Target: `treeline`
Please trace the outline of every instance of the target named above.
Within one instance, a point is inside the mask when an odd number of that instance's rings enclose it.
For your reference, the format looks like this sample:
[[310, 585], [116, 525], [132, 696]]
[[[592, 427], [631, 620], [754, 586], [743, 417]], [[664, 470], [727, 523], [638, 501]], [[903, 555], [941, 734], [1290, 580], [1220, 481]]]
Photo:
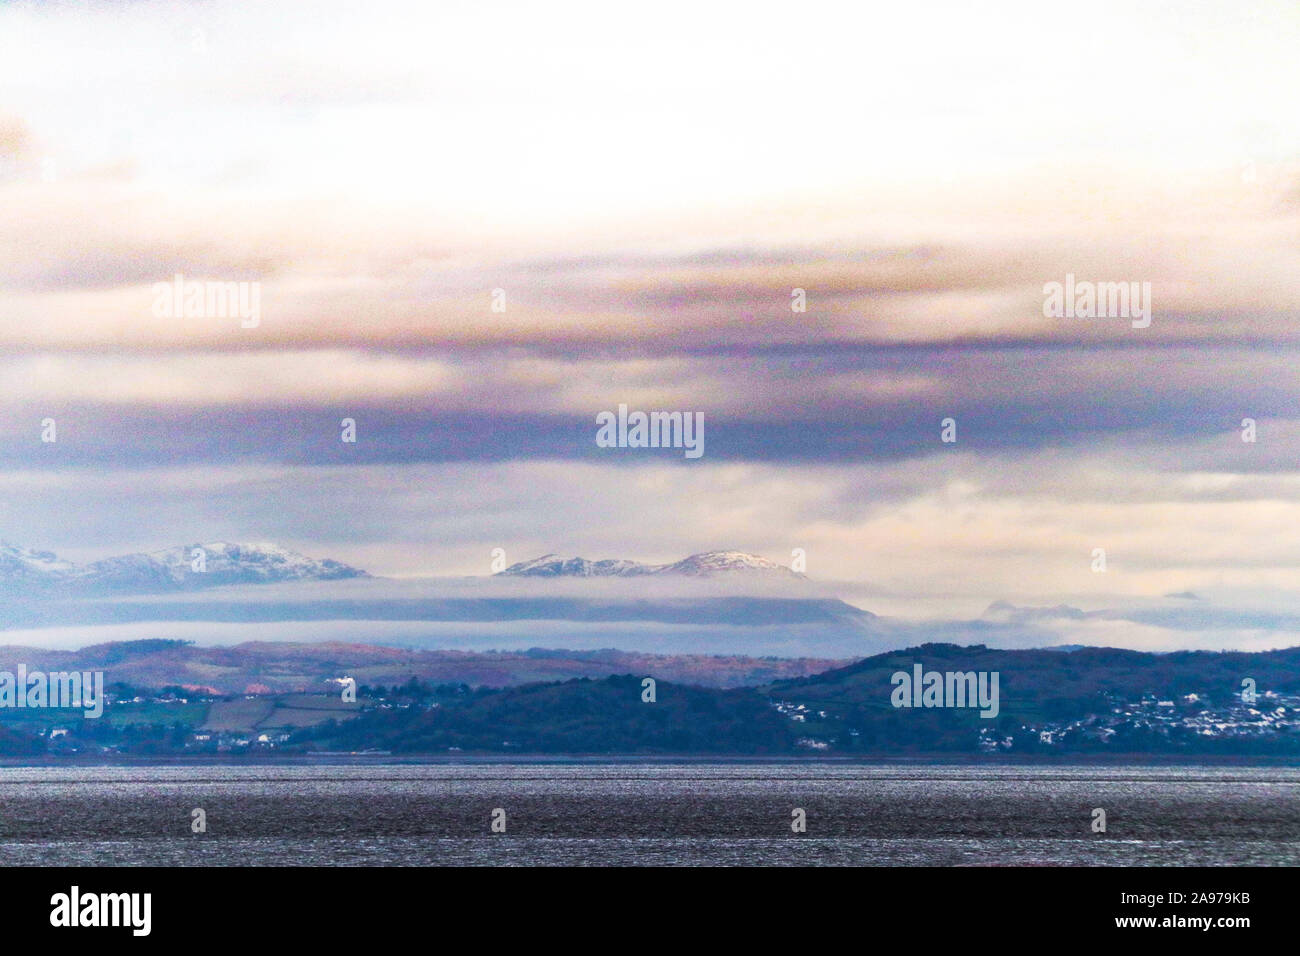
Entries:
[[387, 749], [399, 753], [445, 753], [452, 750], [504, 753], [715, 753], [776, 754], [793, 752], [797, 735], [790, 721], [771, 707], [765, 696], [751, 689], [723, 690], [657, 683], [654, 702], [643, 700], [642, 678], [628, 675], [595, 680], [581, 679], [498, 690], [478, 689], [429, 709], [395, 708], [369, 710], [350, 720], [323, 724], [294, 734], [290, 744], [311, 743], [323, 749]]
[[[1178, 699], [1180, 712], [1238, 704], [1242, 679], [1252, 679], [1259, 693], [1300, 694], [1300, 648], [1254, 654], [1194, 652], [1162, 655], [1088, 648], [1073, 651], [1011, 650], [931, 644], [880, 655], [810, 677], [727, 691], [658, 681], [651, 701], [641, 675], [585, 678], [496, 689], [423, 682], [413, 677], [398, 685], [358, 687], [359, 715], [298, 730], [274, 749], [287, 754], [319, 750], [388, 750], [395, 753], [590, 754], [846, 755], [1011, 753], [1016, 754], [1279, 754], [1300, 757], [1300, 731], [1270, 728], [1205, 736], [1170, 721], [1154, 727], [1155, 699]], [[132, 754], [195, 753], [192, 729], [169, 723], [117, 723], [107, 713], [102, 720], [72, 720], [67, 737], [52, 742], [19, 726], [0, 726], [0, 755], [21, 756], [60, 751], [75, 743]], [[930, 671], [998, 672], [1000, 701], [997, 718], [982, 719], [974, 708], [894, 708], [891, 675], [917, 664]], [[1043, 726], [1053, 726], [1050, 743], [1039, 736]], [[1199, 703], [1182, 699], [1196, 693]]]

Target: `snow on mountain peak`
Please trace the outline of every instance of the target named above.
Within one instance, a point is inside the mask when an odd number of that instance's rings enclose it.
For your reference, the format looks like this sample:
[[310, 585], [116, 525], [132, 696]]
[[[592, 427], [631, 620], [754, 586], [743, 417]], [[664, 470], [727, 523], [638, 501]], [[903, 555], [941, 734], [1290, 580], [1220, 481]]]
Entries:
[[731, 550], [705, 552], [692, 555], [663, 569], [661, 573], [706, 576], [736, 572], [749, 573], [781, 573], [791, 575], [797, 574], [784, 566], [765, 558], [744, 552]]
[[503, 575], [535, 577], [588, 577], [631, 576], [652, 573], [657, 569], [653, 566], [625, 560], [609, 559], [593, 561], [578, 557], [568, 557], [549, 553], [538, 558], [514, 564], [499, 573]]
[[203, 544], [184, 545], [153, 552], [121, 555], [82, 565], [58, 559], [55, 555], [0, 544], [0, 589], [66, 587], [95, 592], [129, 593], [195, 589], [221, 585], [306, 580], [333, 580], [368, 576], [365, 572], [333, 560], [311, 558], [270, 543], [242, 544], [215, 542]]
[[0, 578], [52, 575], [58, 575], [71, 571], [76, 565], [58, 558], [54, 553], [46, 551], [38, 551], [0, 542]]
[[637, 576], [650, 574], [704, 577], [736, 573], [755, 574], [778, 574], [802, 577], [788, 568], [762, 557], [739, 551], [725, 550], [698, 553], [671, 564], [651, 565], [634, 561], [609, 559], [592, 561], [582, 558], [547, 554], [535, 559], [514, 564], [499, 573], [512, 576], [563, 577]]

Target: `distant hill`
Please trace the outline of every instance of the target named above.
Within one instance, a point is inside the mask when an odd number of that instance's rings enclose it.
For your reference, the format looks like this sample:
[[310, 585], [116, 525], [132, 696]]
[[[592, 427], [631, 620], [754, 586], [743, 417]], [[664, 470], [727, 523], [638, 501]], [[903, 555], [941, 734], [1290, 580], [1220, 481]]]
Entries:
[[595, 680], [583, 679], [480, 693], [424, 711], [371, 711], [339, 725], [322, 725], [299, 732], [292, 740], [337, 749], [383, 748], [398, 753], [445, 753], [452, 749], [473, 752], [632, 754], [641, 753], [720, 753], [779, 754], [791, 752], [797, 735], [789, 722], [754, 691], [708, 689], [660, 682], [654, 704], [643, 701], [642, 679], [632, 674]]
[[[807, 734], [837, 752], [967, 752], [981, 746], [1001, 752], [1282, 753], [1300, 758], [1300, 647], [1258, 653], [1201, 651], [1158, 654], [1105, 648], [1002, 650], [976, 645], [928, 644], [883, 654], [803, 678], [775, 682], [760, 689], [798, 715]], [[999, 675], [999, 712], [994, 719], [981, 718], [975, 708], [895, 708], [891, 700], [895, 672], [909, 672], [919, 663], [925, 671], [995, 673]], [[1254, 706], [1242, 702], [1243, 681], [1249, 678], [1261, 696]]]
[[1060, 649], [1016, 650], [993, 649], [978, 645], [929, 644], [880, 654], [805, 678], [775, 683], [764, 689], [775, 695], [794, 695], [806, 700], [843, 705], [889, 706], [890, 675], [920, 662], [928, 669], [944, 671], [1000, 671], [1003, 712], [1034, 714], [1051, 709], [1062, 714], [1085, 711], [1103, 693], [1132, 699], [1147, 694], [1169, 697], [1194, 693], [1228, 695], [1240, 693], [1242, 678], [1253, 678], [1259, 688], [1300, 693], [1300, 647], [1258, 653], [1193, 651], [1161, 654], [1106, 648], [1080, 647], [1063, 654]]
[[[479, 691], [428, 712], [387, 710], [364, 713], [344, 726], [317, 725], [300, 740], [346, 749], [377, 747], [402, 752], [464, 751], [561, 753], [898, 754], [1008, 753], [1038, 757], [1047, 753], [1269, 755], [1300, 759], [1300, 648], [1254, 654], [1199, 652], [1165, 655], [1086, 647], [1066, 655], [1054, 650], [992, 650], [985, 647], [930, 644], [874, 656], [850, 665], [750, 689], [723, 690], [683, 686], [665, 680], [651, 668], [629, 675]], [[891, 675], [920, 663], [926, 670], [999, 672], [1000, 715], [985, 721], [974, 709], [893, 707]], [[1256, 705], [1239, 700], [1242, 678], [1255, 680], [1261, 695]], [[657, 677], [657, 701], [648, 704], [641, 699], [641, 676]], [[1205, 732], [1188, 728], [1200, 720]]]
[[[72, 653], [0, 648], [0, 670], [13, 670], [15, 659], [32, 669], [103, 669], [110, 691], [121, 696], [100, 721], [48, 710], [0, 711], [0, 753], [54, 752], [185, 753], [221, 746], [213, 733], [279, 728], [274, 745], [282, 752], [383, 750], [398, 753], [852, 755], [1099, 755], [1133, 760], [1155, 755], [1254, 757], [1300, 761], [1300, 648], [1257, 653], [1154, 654], [1110, 649], [1001, 650], [928, 643], [824, 670], [827, 662], [639, 655], [616, 652], [538, 651], [510, 654], [405, 651], [345, 644], [301, 645], [250, 644], [232, 648], [203, 648], [162, 640], [97, 645]], [[920, 665], [924, 671], [997, 673], [1000, 712], [984, 719], [974, 707], [895, 707], [891, 675]], [[340, 677], [358, 681], [356, 706], [338, 707]], [[145, 692], [142, 684], [187, 684], [186, 691]], [[69, 729], [67, 737], [34, 738], [54, 725]], [[644, 698], [644, 678], [654, 678], [655, 700]], [[285, 687], [314, 691], [315, 699], [283, 693]], [[1248, 678], [1258, 695], [1243, 699], [1242, 682]], [[725, 686], [741, 680], [757, 681], [753, 686]]]
[[805, 675], [841, 662], [823, 659], [693, 655], [661, 655], [616, 651], [537, 650], [513, 652], [474, 652], [450, 650], [415, 650], [338, 642], [306, 643], [254, 642], [231, 646], [197, 646], [177, 640], [143, 640], [92, 645], [73, 652], [0, 645], [0, 670], [15, 671], [20, 662], [32, 670], [104, 670], [107, 683], [119, 682], [142, 688], [185, 686], [226, 694], [322, 691], [330, 680], [352, 675], [360, 684], [393, 685], [415, 678], [433, 684], [450, 683], [497, 687], [635, 672], [652, 673], [673, 681], [724, 688], [758, 684], [778, 679]]

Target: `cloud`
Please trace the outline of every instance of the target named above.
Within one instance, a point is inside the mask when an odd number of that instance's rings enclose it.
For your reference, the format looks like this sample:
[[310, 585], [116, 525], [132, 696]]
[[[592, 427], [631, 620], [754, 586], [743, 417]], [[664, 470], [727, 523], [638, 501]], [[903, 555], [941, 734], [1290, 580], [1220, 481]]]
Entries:
[[[1072, 621], [1068, 628], [1100, 641], [1268, 640], [1292, 625], [1249, 609], [1249, 592], [1295, 595], [1300, 559], [1284, 533], [1297, 519], [1300, 204], [1297, 187], [1299, 71], [1296, 11], [1271, 2], [1249, 17], [1207, 6], [1178, 11], [1102, 3], [1080, 31], [1077, 11], [1030, 4], [846, 10], [841, 3], [804, 4], [795, 34], [786, 11], [669, 4], [627, 31], [607, 6], [291, 3], [275, 8], [218, 0], [202, 4], [8, 4], [0, 8], [0, 526], [6, 537], [85, 558], [203, 539], [269, 539], [388, 573], [476, 570], [496, 545], [520, 558], [555, 550], [659, 560], [726, 545], [781, 557], [805, 547], [814, 573], [900, 617], [959, 632], [993, 600], [1095, 609], [1192, 588], [1227, 609], [1224, 617]], [[705, 414], [706, 456], [697, 462], [594, 445], [595, 414], [619, 405]], [[1065, 279], [1150, 282], [1153, 322], [1045, 318], [1043, 285]], [[262, 322], [153, 316], [152, 286], [174, 277], [260, 283]], [[1087, 567], [1095, 546], [1112, 557], [1104, 576]], [[357, 444], [339, 441], [342, 418], [357, 420]], [[940, 442], [940, 421], [956, 419], [958, 443]], [[57, 419], [58, 443], [39, 441], [44, 418]], [[1034, 624], [1004, 640], [1051, 640]], [[1258, 441], [1240, 440], [1244, 418], [1256, 420]], [[792, 289], [805, 290], [808, 311], [792, 311]]]

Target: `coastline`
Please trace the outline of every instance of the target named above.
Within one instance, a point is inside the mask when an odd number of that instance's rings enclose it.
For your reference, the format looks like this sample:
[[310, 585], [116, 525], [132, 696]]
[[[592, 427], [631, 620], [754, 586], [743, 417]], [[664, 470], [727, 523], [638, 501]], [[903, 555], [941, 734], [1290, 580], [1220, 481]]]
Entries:
[[304, 755], [269, 754], [225, 757], [201, 756], [74, 756], [37, 759], [14, 757], [0, 758], [0, 768], [138, 767], [159, 766], [338, 766], [501, 765], [617, 765], [892, 766], [1018, 767], [1109, 766], [1120, 767], [1266, 767], [1300, 768], [1300, 757], [1269, 755], [1086, 754], [1069, 754], [1025, 757], [1003, 754], [988, 758], [974, 755], [856, 755], [852, 756], [792, 755], [779, 756], [639, 754], [549, 754], [527, 755], [463, 754], [451, 755], [331, 753]]

